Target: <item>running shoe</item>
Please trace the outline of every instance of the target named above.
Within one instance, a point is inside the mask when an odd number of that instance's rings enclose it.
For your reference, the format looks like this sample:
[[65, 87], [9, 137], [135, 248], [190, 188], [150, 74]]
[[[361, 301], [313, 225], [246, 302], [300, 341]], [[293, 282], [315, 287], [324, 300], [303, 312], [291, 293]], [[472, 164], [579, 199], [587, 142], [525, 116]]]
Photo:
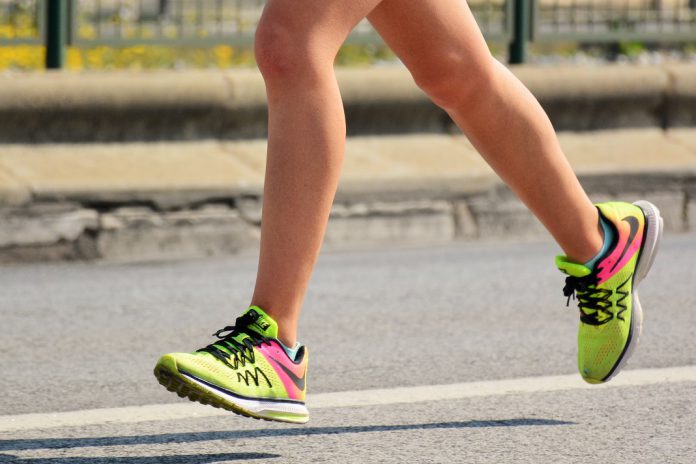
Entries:
[[610, 202], [596, 205], [603, 219], [615, 229], [614, 241], [592, 270], [583, 265], [569, 261], [565, 256], [556, 256], [556, 266], [568, 276], [563, 291], [569, 302], [571, 297], [576, 296], [580, 312], [580, 321], [578, 335], [578, 369], [585, 382], [596, 384], [608, 381], [620, 371], [637, 346], [641, 332], [643, 316], [638, 294], [638, 286], [645, 277], [653, 264], [662, 232], [663, 222], [657, 207], [645, 200], [634, 203]]
[[193, 353], [173, 353], [162, 356], [153, 371], [159, 382], [169, 390], [190, 400], [228, 410], [245, 416], [279, 422], [304, 423], [308, 421], [309, 415], [305, 402], [308, 355], [306, 347], [302, 346], [298, 351], [295, 360], [291, 359], [277, 338], [278, 324], [260, 308], [253, 305], [235, 321], [235, 325], [223, 328], [214, 334], [219, 340]]

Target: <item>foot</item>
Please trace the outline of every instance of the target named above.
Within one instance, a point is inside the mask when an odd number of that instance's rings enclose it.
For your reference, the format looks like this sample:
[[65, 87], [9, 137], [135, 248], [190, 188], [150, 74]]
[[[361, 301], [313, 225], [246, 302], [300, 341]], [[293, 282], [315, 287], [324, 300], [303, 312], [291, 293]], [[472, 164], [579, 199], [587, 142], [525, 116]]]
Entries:
[[600, 257], [593, 271], [581, 264], [571, 262], [564, 256], [557, 256], [556, 261], [557, 268], [568, 275], [563, 294], [569, 298], [576, 295], [580, 312], [580, 321], [578, 335], [578, 369], [584, 380], [592, 384], [607, 382], [620, 371], [637, 346], [642, 328], [642, 310], [637, 291], [640, 283], [646, 276], [654, 260], [662, 232], [663, 222], [657, 207], [646, 201], [640, 201], [633, 204], [617, 202], [597, 204], [601, 216], [615, 229], [615, 239], [604, 256]]
[[277, 338], [278, 328], [276, 322], [258, 307], [252, 307], [235, 321], [235, 326], [226, 327], [215, 334], [220, 340], [194, 353], [173, 353], [162, 356], [155, 367], [154, 373], [160, 383], [170, 391], [194, 401], [224, 409], [253, 418], [284, 422], [303, 423], [308, 421], [309, 414], [305, 402], [308, 354], [305, 347], [300, 348], [294, 360], [290, 358]]

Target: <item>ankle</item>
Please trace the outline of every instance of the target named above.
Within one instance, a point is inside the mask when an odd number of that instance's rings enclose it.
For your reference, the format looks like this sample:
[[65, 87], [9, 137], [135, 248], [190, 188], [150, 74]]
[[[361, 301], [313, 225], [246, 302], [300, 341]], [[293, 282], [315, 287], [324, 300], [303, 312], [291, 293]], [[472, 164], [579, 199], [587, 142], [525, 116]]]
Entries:
[[602, 248], [590, 259], [584, 262], [584, 264], [588, 269], [594, 270], [601, 259], [608, 253], [615, 238], [615, 232], [610, 222], [600, 216], [599, 222], [600, 230], [602, 234]]
[[283, 336], [279, 333], [278, 337], [278, 341], [280, 341], [285, 347], [290, 348], [294, 347], [297, 343], [297, 337], [296, 335], [290, 336]]
[[297, 320], [300, 313], [300, 309], [299, 305], [280, 303], [261, 297], [254, 295], [250, 304], [252, 306], [256, 306], [260, 308], [270, 317], [276, 322], [278, 331], [277, 336], [278, 340], [288, 347], [294, 346], [297, 340]]
[[595, 259], [602, 250], [604, 246], [604, 232], [600, 221], [598, 220], [595, 225], [566, 247], [564, 251], [570, 261], [581, 264], [587, 263]]

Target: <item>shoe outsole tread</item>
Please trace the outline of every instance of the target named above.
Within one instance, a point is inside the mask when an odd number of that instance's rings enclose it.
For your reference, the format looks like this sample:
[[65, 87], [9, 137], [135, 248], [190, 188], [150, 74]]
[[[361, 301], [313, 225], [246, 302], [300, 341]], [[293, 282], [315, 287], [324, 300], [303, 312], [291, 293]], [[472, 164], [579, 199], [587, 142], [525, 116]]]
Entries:
[[245, 417], [272, 422], [281, 422], [296, 423], [296, 422], [256, 415], [234, 404], [217, 397], [196, 384], [186, 380], [179, 373], [175, 373], [166, 367], [159, 365], [154, 368], [154, 374], [160, 384], [165, 387], [168, 391], [175, 393], [182, 398], [186, 398], [193, 402], [197, 402], [204, 405], [208, 405], [219, 409], [223, 409]]

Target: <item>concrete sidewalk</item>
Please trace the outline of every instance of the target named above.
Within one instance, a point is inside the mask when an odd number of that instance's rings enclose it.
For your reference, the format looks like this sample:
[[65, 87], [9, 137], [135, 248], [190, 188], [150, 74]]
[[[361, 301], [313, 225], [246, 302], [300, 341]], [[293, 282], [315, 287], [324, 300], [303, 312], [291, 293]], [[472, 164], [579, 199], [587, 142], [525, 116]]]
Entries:
[[[261, 198], [266, 142], [262, 139], [243, 141], [209, 141], [111, 144], [1, 145], [0, 163], [0, 261], [42, 259], [118, 259], [135, 260], [191, 257], [233, 252], [256, 245], [259, 232]], [[457, 240], [540, 237], [546, 234], [540, 225], [501, 183], [462, 135], [413, 134], [409, 135], [350, 137], [341, 185], [332, 214], [326, 241], [329, 246], [372, 242], [439, 242]], [[696, 129], [634, 129], [579, 133], [559, 133], [562, 146], [594, 200], [610, 198], [648, 199], [660, 206], [669, 231], [696, 230]]]

